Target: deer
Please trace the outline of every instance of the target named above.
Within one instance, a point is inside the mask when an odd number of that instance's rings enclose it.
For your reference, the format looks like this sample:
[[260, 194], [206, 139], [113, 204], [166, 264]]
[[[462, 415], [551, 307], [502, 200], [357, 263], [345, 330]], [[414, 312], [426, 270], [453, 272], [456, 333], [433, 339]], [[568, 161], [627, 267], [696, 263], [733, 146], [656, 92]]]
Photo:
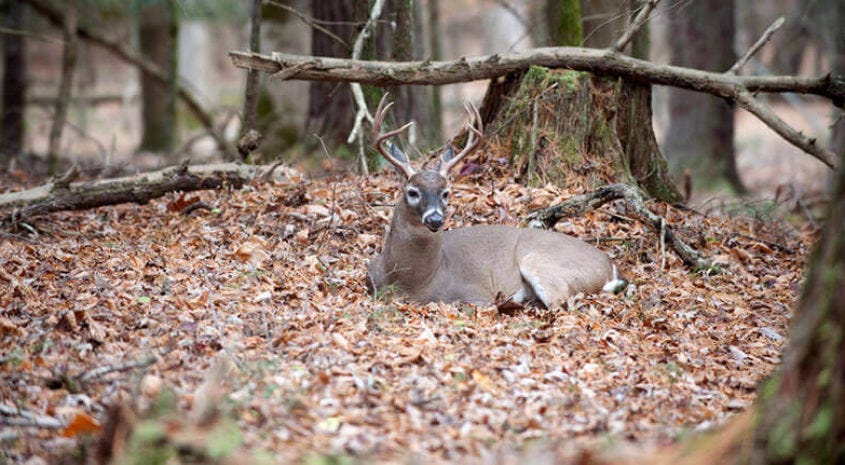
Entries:
[[384, 118], [393, 105], [384, 94], [373, 118], [373, 143], [377, 152], [396, 169], [403, 179], [402, 189], [394, 208], [390, 227], [384, 241], [381, 254], [370, 260], [367, 270], [367, 286], [373, 292], [389, 287], [397, 289], [412, 301], [420, 303], [439, 302], [450, 303], [463, 302], [481, 305], [490, 305], [503, 298], [518, 304], [540, 304], [550, 309], [564, 305], [570, 297], [580, 293], [594, 293], [616, 280], [616, 269], [606, 254], [590, 244], [568, 235], [554, 231], [498, 225], [480, 225], [444, 230], [451, 187], [449, 173], [458, 163], [478, 147], [483, 137], [483, 124], [477, 108], [470, 103], [465, 104], [468, 121], [465, 128], [467, 136], [463, 149], [457, 155], [449, 143], [437, 157], [437, 165], [432, 169], [415, 169], [405, 154], [393, 142], [385, 149], [385, 141], [406, 131], [413, 123], [408, 123], [392, 131], [382, 132]]

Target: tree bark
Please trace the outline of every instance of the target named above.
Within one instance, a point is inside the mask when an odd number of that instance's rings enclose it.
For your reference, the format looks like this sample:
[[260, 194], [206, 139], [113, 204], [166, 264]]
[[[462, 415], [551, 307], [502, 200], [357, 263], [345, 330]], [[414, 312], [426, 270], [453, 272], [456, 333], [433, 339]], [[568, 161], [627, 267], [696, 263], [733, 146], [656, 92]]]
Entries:
[[[0, 103], [0, 165], [4, 165], [23, 150], [25, 130], [24, 118], [25, 114], [25, 100], [27, 92], [26, 42], [23, 35], [7, 33], [3, 35], [3, 68], [2, 95]], [[20, 0], [7, 0], [3, 6], [5, 19], [2, 25], [9, 29], [19, 29], [25, 25], [26, 12], [24, 2]]]
[[[257, 112], [260, 93], [260, 73], [256, 70], [249, 69], [247, 73], [245, 87], [245, 92], [241, 133], [243, 135], [256, 128]], [[260, 35], [262, 12], [262, 0], [253, 0], [251, 8], [250, 33], [249, 40], [249, 48], [251, 52], [260, 53]]]
[[[838, 1], [830, 1], [823, 5], [825, 14], [819, 19], [822, 23], [820, 28], [823, 32], [823, 40], [827, 49], [833, 75], [845, 75], [845, 3]], [[839, 106], [833, 108], [833, 119], [830, 149], [842, 159], [845, 159], [845, 112], [843, 106], [845, 99], [839, 100]]]
[[[405, 0], [390, 0], [388, 4], [388, 17], [393, 19], [389, 22], [396, 27], [383, 27], [376, 30], [383, 34], [387, 33], [390, 37], [390, 53], [386, 56], [391, 61], [409, 61], [420, 58], [422, 50], [418, 47], [421, 38], [415, 36], [416, 25], [420, 20], [418, 12], [414, 9], [411, 1]], [[413, 121], [417, 124], [412, 128], [421, 141], [428, 142], [433, 141], [433, 133], [430, 126], [431, 118], [431, 111], [426, 102], [428, 89], [420, 86], [402, 86], [390, 89], [391, 94], [396, 96], [395, 117], [397, 121], [408, 122]]]
[[[317, 134], [330, 146], [337, 146], [344, 143], [352, 128], [354, 113], [351, 94], [347, 88], [331, 82], [312, 82], [309, 89], [309, 101], [305, 129], [306, 135]], [[355, 15], [354, 3], [346, 0], [312, 0], [312, 15], [315, 20], [327, 21], [324, 27], [343, 40], [345, 44], [339, 42], [334, 38], [317, 29], [312, 29], [312, 55], [331, 57], [346, 57], [350, 55], [355, 32], [358, 29], [347, 23], [363, 18]]]
[[763, 385], [757, 407], [759, 419], [755, 434], [754, 448], [750, 463], [761, 464], [824, 463], [835, 464], [845, 463], [845, 170], [841, 166], [837, 173], [833, 199], [829, 202], [828, 218], [820, 242], [813, 255], [799, 305], [793, 318], [790, 340], [784, 352], [783, 361], [778, 373]]
[[[442, 46], [440, 22], [440, 0], [428, 0], [428, 27], [430, 50], [430, 56], [432, 60], [442, 60]], [[431, 88], [431, 117], [430, 124], [432, 140], [440, 140], [442, 136], [442, 102], [440, 88], [438, 85]]]
[[[494, 81], [488, 88], [482, 111], [499, 142], [509, 146], [518, 179], [530, 182], [552, 182], [584, 188], [594, 188], [601, 183], [622, 181], [642, 186], [652, 197], [671, 202], [681, 201], [681, 196], [668, 178], [666, 163], [661, 154], [652, 130], [651, 85], [575, 73], [545, 73], [534, 69], [518, 79], [513, 74], [501, 82]], [[582, 20], [579, 0], [548, 0], [546, 5], [550, 38], [560, 45], [576, 45], [581, 43]], [[627, 13], [629, 0], [604, 1], [608, 16], [616, 13], [620, 8]], [[641, 56], [648, 56], [648, 34], [640, 31], [634, 47]], [[621, 33], [607, 43], [610, 47]], [[593, 5], [593, 13], [599, 13]]]
[[141, 53], [167, 73], [165, 83], [142, 73], [141, 82], [142, 104], [142, 121], [143, 131], [140, 149], [156, 152], [169, 152], [174, 148], [176, 133], [176, 109], [175, 105], [177, 72], [178, 7], [175, 0], [161, 0], [149, 4], [139, 11], [140, 18], [139, 31]]
[[[694, 187], [712, 187], [723, 183], [739, 193], [745, 192], [736, 167], [734, 147], [734, 105], [728, 101], [710, 96], [678, 89], [671, 89], [669, 95], [670, 122], [664, 147], [671, 168], [676, 174], [687, 170], [691, 173]], [[697, 0], [675, 9], [669, 28], [672, 63], [676, 65], [712, 71], [727, 71], [737, 59], [733, 46], [735, 31], [733, 0]]]

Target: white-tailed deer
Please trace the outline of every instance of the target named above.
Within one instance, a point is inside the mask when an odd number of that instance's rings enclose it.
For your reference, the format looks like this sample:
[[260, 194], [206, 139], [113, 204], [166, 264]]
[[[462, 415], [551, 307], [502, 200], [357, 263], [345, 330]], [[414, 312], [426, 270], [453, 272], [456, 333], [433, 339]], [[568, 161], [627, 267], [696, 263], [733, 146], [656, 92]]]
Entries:
[[390, 230], [384, 242], [382, 254], [371, 260], [368, 269], [368, 285], [375, 290], [388, 286], [396, 286], [412, 300], [423, 303], [435, 301], [491, 304], [499, 294], [519, 302], [538, 301], [550, 308], [563, 304], [572, 294], [597, 291], [614, 278], [615, 271], [608, 257], [598, 249], [578, 239], [556, 232], [495, 225], [475, 226], [443, 231], [450, 191], [448, 172], [463, 158], [477, 148], [483, 132], [481, 118], [476, 108], [470, 104], [465, 105], [469, 117], [466, 146], [456, 156], [450, 146], [440, 154], [437, 168], [417, 171], [412, 167], [406, 155], [391, 143], [387, 151], [383, 145], [385, 140], [404, 131], [411, 123], [389, 132], [382, 132], [381, 127], [392, 102], [387, 104], [384, 96], [374, 117], [373, 136], [375, 147], [405, 178], [402, 194], [395, 207]]

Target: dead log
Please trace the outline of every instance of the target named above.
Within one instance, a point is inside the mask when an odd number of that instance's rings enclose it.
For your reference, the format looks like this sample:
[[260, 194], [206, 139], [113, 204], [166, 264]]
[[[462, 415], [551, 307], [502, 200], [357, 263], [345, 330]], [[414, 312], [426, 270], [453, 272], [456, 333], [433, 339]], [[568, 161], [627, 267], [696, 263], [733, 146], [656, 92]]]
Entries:
[[143, 204], [172, 192], [186, 192], [200, 190], [218, 189], [226, 187], [238, 188], [260, 176], [266, 171], [268, 167], [231, 163], [190, 166], [186, 164], [131, 176], [86, 182], [64, 182], [57, 180], [29, 190], [0, 194], [0, 210], [12, 210], [7, 215], [0, 217], [0, 225], [6, 227], [15, 225], [35, 216], [61, 211], [90, 209], [101, 206], [129, 203]]

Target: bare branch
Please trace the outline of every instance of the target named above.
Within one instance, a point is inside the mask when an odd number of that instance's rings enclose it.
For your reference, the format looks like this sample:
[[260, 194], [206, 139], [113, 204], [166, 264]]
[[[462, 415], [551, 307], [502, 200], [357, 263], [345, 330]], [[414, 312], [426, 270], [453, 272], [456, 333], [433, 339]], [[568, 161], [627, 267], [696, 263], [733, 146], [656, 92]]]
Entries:
[[754, 98], [752, 94], [746, 90], [737, 90], [736, 101], [740, 106], [756, 116], [768, 126], [787, 141], [802, 150], [821, 161], [831, 168], [836, 168], [838, 164], [836, 155], [831, 151], [817, 144], [816, 139], [807, 137], [792, 127], [779, 117], [765, 104]]
[[654, 8], [656, 7], [660, 0], [645, 0], [641, 9], [624, 33], [610, 49], [617, 52], [621, 52], [628, 44], [639, 30], [649, 19], [649, 15]]
[[144, 368], [157, 362], [159, 358], [152, 356], [142, 360], [129, 362], [119, 364], [102, 366], [83, 373], [76, 378], [81, 382], [87, 382], [113, 372], [127, 371], [133, 369], [140, 368]]
[[771, 38], [774, 33], [784, 24], [785, 19], [782, 15], [768, 27], [761, 36], [731, 68], [727, 72], [727, 74], [736, 74], [756, 52], [760, 50]]
[[[364, 150], [364, 135], [362, 124], [365, 119], [372, 124], [373, 118], [368, 109], [360, 83], [356, 82], [352, 82], [351, 87], [355, 104], [358, 108], [355, 118], [353, 128], [348, 137], [347, 142], [350, 143], [358, 138], [359, 151], [358, 156], [362, 175], [368, 175], [368, 170]], [[351, 58], [355, 60], [360, 59], [364, 44], [367, 38], [371, 35], [383, 8], [384, 4], [384, 0], [376, 0], [373, 5], [366, 23], [360, 32], [354, 44]]]
[[279, 8], [289, 12], [295, 15], [304, 23], [328, 36], [348, 50], [350, 48], [347, 42], [326, 28], [321, 26], [319, 21], [312, 17], [305, 15], [294, 8], [274, 0], [263, 0], [268, 4]]

